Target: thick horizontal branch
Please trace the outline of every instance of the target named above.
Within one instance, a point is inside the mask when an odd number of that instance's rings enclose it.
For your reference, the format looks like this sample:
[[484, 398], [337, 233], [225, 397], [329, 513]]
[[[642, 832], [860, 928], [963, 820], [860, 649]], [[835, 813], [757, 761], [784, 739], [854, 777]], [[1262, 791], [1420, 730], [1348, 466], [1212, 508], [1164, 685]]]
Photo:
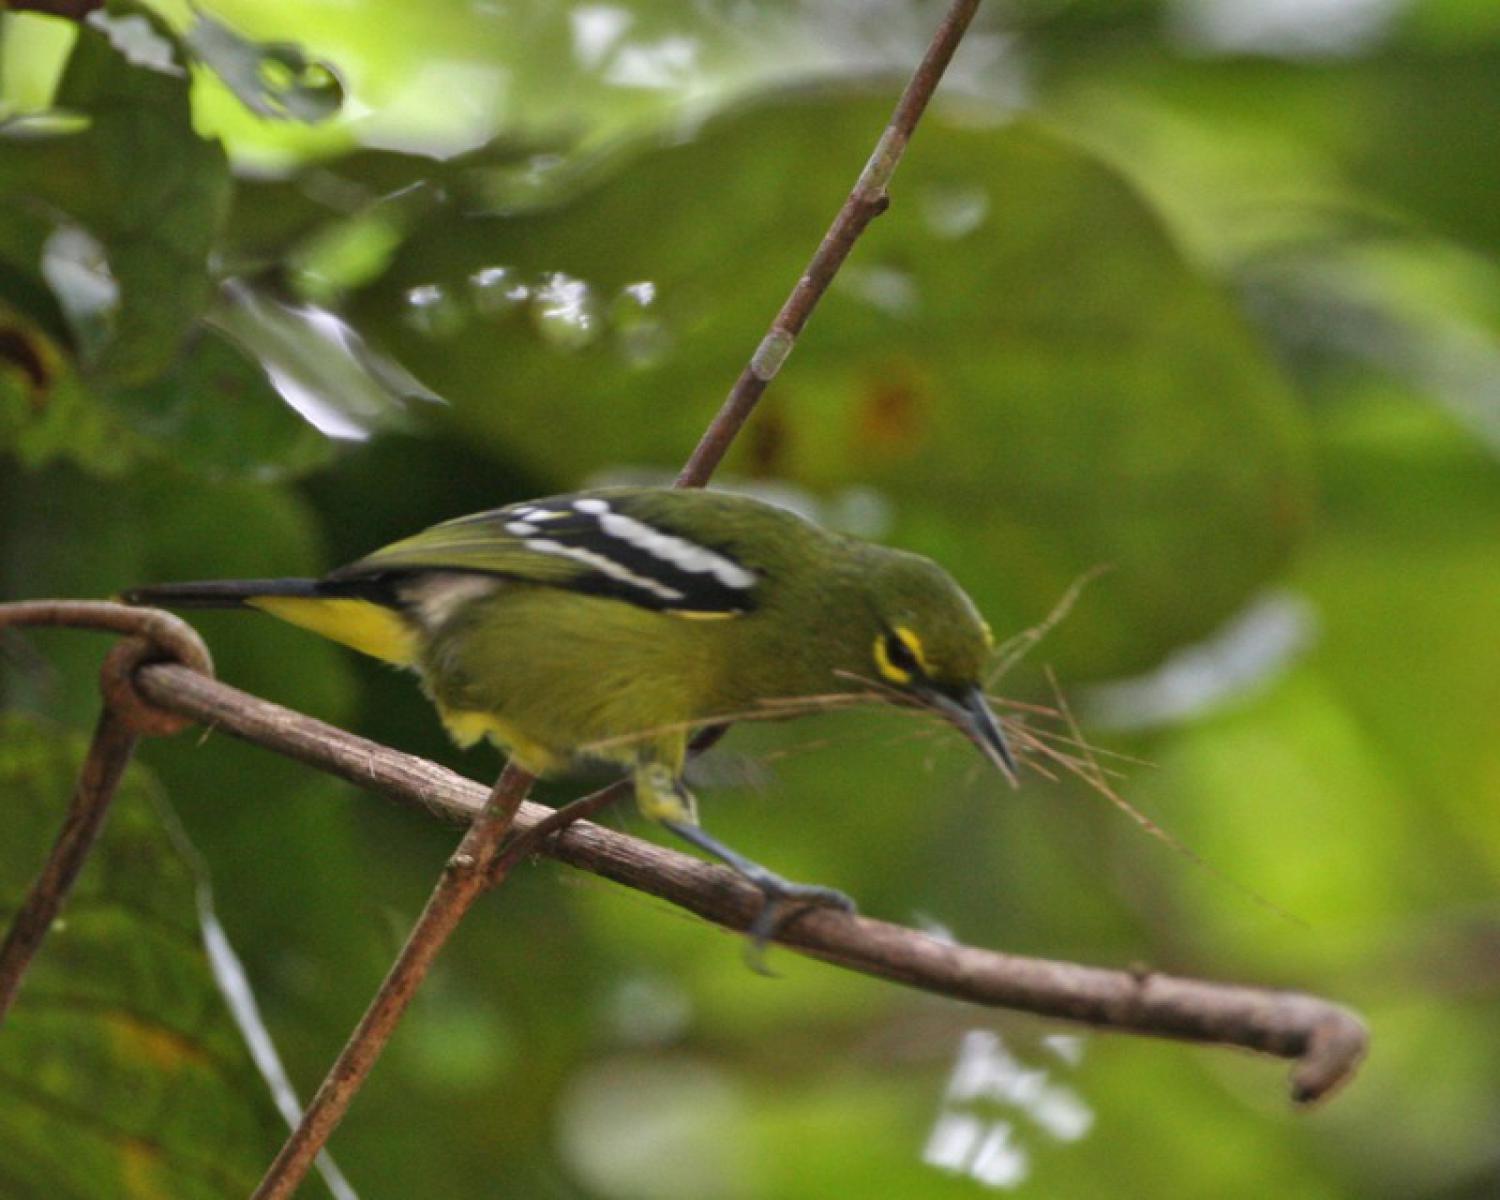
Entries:
[[[806, 954], [869, 975], [983, 1005], [1003, 1007], [1119, 1031], [1235, 1046], [1296, 1060], [1291, 1093], [1298, 1103], [1319, 1099], [1350, 1077], [1367, 1048], [1366, 1029], [1349, 1010], [1310, 995], [1018, 956], [945, 942], [909, 928], [826, 910], [811, 910], [782, 926], [775, 940]], [[490, 789], [427, 761], [395, 751], [173, 664], [146, 665], [137, 672], [137, 687], [148, 702], [452, 821], [467, 823], [483, 808]], [[541, 845], [540, 851], [572, 866], [653, 895], [730, 929], [746, 929], [764, 901], [758, 890], [727, 869], [583, 821]], [[552, 809], [525, 802], [513, 826], [521, 834], [547, 818]]]

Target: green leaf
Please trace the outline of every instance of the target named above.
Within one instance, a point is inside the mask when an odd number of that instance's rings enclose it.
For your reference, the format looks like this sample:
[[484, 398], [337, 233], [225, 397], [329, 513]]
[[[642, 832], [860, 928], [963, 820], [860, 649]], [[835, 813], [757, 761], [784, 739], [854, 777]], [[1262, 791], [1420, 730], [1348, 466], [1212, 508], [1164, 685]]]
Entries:
[[58, 106], [88, 116], [89, 126], [81, 132], [6, 141], [0, 160], [0, 202], [22, 208], [48, 207], [62, 222], [83, 226], [101, 245], [119, 298], [107, 313], [107, 329], [88, 366], [101, 379], [129, 385], [145, 382], [167, 369], [210, 295], [208, 255], [227, 209], [231, 182], [223, 149], [193, 131], [187, 77], [130, 65], [101, 32], [82, 30], [58, 93]]
[[[200, 881], [182, 843], [169, 832], [151, 786], [137, 769], [127, 776], [102, 837], [61, 917], [25, 978], [16, 1006], [0, 1031], [0, 1191], [12, 1197], [241, 1198], [254, 1185], [283, 1128], [216, 984], [199, 928]], [[6, 837], [0, 840], [0, 920], [9, 918], [55, 835], [79, 760], [79, 746], [17, 715], [0, 718], [0, 795], [4, 802]]]
[[0, 302], [0, 451], [11, 452], [25, 467], [40, 467], [56, 461], [71, 461], [100, 474], [118, 474], [134, 462], [140, 443], [125, 430], [116, 415], [97, 400], [77, 377], [61, 349], [38, 328]]
[[297, 44], [285, 42], [258, 43], [243, 36], [201, 10], [183, 40], [197, 58], [216, 73], [251, 111], [266, 118], [315, 123], [335, 117], [343, 102], [343, 89], [337, 75], [327, 63], [308, 58]]
[[165, 375], [137, 387], [116, 389], [110, 396], [111, 407], [130, 430], [142, 440], [169, 450], [176, 466], [208, 478], [252, 477], [263, 481], [298, 476], [326, 463], [333, 454], [333, 444], [282, 402], [262, 365], [226, 338], [203, 329]]
[[263, 481], [302, 474], [329, 461], [334, 445], [284, 403], [261, 365], [228, 339], [206, 330], [199, 333], [163, 375], [144, 384], [109, 390], [103, 400], [79, 378], [61, 349], [36, 328], [0, 304], [0, 450], [9, 450], [26, 467], [69, 460], [97, 475], [118, 475], [143, 461], [158, 462], [168, 454], [175, 468], [212, 479], [251, 475]]
[[408, 422], [406, 401], [438, 402], [440, 398], [397, 363], [371, 348], [355, 329], [335, 313], [315, 305], [292, 305], [235, 280], [221, 290], [207, 319], [217, 329], [256, 357], [285, 402], [314, 427], [333, 438], [360, 440], [381, 429], [399, 428]]

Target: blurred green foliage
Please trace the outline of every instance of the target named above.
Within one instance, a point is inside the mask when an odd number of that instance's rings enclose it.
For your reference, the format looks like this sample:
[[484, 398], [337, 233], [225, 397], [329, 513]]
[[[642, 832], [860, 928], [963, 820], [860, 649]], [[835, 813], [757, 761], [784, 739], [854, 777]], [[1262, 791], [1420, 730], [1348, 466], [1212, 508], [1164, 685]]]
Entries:
[[[200, 936], [199, 921], [203, 885], [148, 781], [137, 771], [126, 781], [111, 811], [111, 827], [26, 981], [26, 1000], [6, 1022], [6, 1048], [0, 1073], [0, 1185], [8, 1196], [141, 1196], [218, 1197], [252, 1190], [266, 1154], [275, 1152], [279, 1125], [236, 1025], [227, 1016]], [[11, 914], [52, 840], [82, 756], [80, 742], [13, 713], [0, 720], [0, 792], [6, 799], [8, 831], [0, 861], [0, 913]]]
[[[1500, 234], [1493, 197], [1500, 119], [1500, 27], [1489, 5], [1437, 0], [1260, 5], [1232, 0], [1030, 3], [983, 11], [893, 187], [893, 206], [862, 241], [737, 448], [722, 479], [947, 562], [1005, 637], [1037, 622], [1089, 570], [1110, 568], [997, 688], [1018, 704], [1053, 704], [1049, 665], [1120, 789], [1211, 864], [1171, 853], [1049, 758], [1014, 796], [976, 774], [967, 748], [897, 712], [738, 728], [698, 782], [711, 828], [762, 862], [851, 891], [868, 911], [1006, 949], [1308, 988], [1354, 1004], [1370, 1018], [1376, 1051], [1350, 1092], [1313, 1116], [1286, 1110], [1277, 1066], [1206, 1050], [1095, 1036], [962, 1008], [779, 954], [775, 982], [745, 973], [733, 942], [656, 904], [546, 865], [524, 873], [475, 911], [333, 1144], [361, 1196], [715, 1197], [962, 1196], [1488, 1197], [1500, 1190], [1493, 1131], [1500, 1102], [1500, 828]], [[154, 579], [316, 573], [436, 519], [602, 479], [665, 479], [687, 453], [850, 185], [941, 7], [922, 0], [737, 4], [214, 3], [208, 17], [166, 0], [82, 29], [38, 15], [0, 15], [0, 598], [100, 594]], [[304, 1095], [316, 1084], [416, 912], [454, 833], [226, 738], [185, 736], [146, 750], [152, 773], [205, 863], [268, 1025]], [[157, 912], [180, 934], [196, 924], [189, 876], [138, 795], [118, 815], [74, 909], [86, 917], [114, 862], [154, 863], [160, 886], [123, 897], [87, 971], [54, 939], [0, 1041], [0, 1063], [27, 1062], [29, 1092], [0, 1094], [0, 1140], [48, 1136], [0, 1163], [0, 1189], [30, 1200], [53, 1161], [80, 1195], [240, 1195], [275, 1138], [261, 1086], [237, 1064], [191, 1130], [77, 1083], [99, 1061], [99, 1028], [44, 1032], [56, 988], [131, 995], [167, 1024], [188, 1002], [229, 1063], [244, 1059], [202, 973], [165, 999]], [[483, 777], [495, 762], [449, 749], [410, 681], [265, 620], [208, 614], [199, 622], [228, 681]], [[0, 744], [9, 895], [48, 840], [67, 755], [34, 722], [82, 730], [92, 721], [97, 643], [55, 633], [0, 643], [0, 698], [14, 711]], [[120, 1160], [73, 1148], [104, 1131], [150, 1145], [163, 1171], [214, 1160], [223, 1182], [118, 1183]], [[1078, 752], [1063, 721], [1031, 714], [1058, 754]], [[159, 1076], [118, 1084], [143, 1095], [179, 1086]]]

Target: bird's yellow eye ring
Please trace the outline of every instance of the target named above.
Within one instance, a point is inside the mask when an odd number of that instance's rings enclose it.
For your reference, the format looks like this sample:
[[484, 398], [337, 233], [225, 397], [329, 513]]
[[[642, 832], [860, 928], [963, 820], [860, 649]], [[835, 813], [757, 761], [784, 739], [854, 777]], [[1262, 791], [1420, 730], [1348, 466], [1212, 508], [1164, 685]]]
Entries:
[[910, 630], [904, 627], [899, 627], [893, 631], [882, 633], [876, 640], [874, 646], [874, 659], [881, 674], [888, 680], [895, 683], [905, 685], [924, 672], [925, 667], [920, 639]]

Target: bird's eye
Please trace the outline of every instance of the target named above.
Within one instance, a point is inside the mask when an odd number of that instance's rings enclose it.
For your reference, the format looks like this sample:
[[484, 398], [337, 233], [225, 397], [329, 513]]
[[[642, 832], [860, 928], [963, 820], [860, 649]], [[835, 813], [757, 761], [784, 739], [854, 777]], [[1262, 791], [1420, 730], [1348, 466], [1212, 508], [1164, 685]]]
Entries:
[[883, 645], [886, 661], [896, 670], [909, 675], [916, 675], [920, 669], [920, 663], [907, 642], [897, 634], [886, 634]]

